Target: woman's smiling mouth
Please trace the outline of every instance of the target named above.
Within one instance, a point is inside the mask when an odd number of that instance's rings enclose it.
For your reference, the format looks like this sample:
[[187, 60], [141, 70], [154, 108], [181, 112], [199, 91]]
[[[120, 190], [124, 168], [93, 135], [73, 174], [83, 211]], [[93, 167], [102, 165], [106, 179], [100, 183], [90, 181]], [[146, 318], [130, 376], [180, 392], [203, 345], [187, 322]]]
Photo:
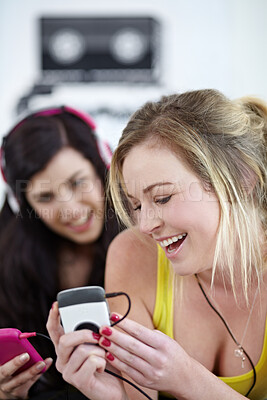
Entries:
[[68, 224], [68, 227], [72, 230], [78, 233], [86, 231], [90, 226], [92, 222], [93, 218], [93, 212], [91, 211], [88, 215], [84, 216], [82, 216], [78, 219]]
[[178, 250], [181, 245], [185, 239], [187, 235], [188, 234], [184, 233], [176, 236], [173, 236], [165, 239], [159, 242], [161, 247], [169, 254], [173, 253], [177, 250]]

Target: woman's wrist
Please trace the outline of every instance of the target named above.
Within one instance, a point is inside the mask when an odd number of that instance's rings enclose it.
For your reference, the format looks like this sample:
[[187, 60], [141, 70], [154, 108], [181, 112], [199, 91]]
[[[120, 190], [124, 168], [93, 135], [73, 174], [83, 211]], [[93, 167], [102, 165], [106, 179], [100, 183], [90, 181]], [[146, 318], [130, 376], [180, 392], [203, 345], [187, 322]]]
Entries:
[[[179, 398], [179, 400], [187, 400], [191, 399], [190, 395], [192, 395], [192, 388], [195, 383], [195, 373], [193, 372], [195, 368], [195, 360], [188, 355], [184, 359], [182, 367], [179, 367], [179, 372], [177, 378], [172, 380], [169, 384], [169, 390], [167, 390], [169, 394], [176, 398]], [[197, 397], [191, 397], [195, 399]]]

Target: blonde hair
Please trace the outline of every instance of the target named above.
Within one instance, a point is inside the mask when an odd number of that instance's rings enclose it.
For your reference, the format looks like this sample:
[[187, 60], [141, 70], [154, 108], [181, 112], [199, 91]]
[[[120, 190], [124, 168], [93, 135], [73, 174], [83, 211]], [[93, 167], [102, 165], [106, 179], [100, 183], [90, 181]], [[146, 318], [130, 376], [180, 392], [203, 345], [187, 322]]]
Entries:
[[247, 98], [232, 101], [216, 90], [207, 89], [194, 91], [162, 97], [160, 101], [147, 103], [132, 116], [124, 130], [118, 146], [113, 155], [110, 172], [110, 192], [117, 214], [126, 226], [132, 223], [131, 216], [125, 193], [122, 172], [123, 163], [129, 152], [136, 146], [154, 138], [159, 143], [168, 147], [173, 153], [182, 155], [192, 170], [201, 180], [204, 188], [208, 188], [217, 195], [221, 210], [221, 214], [214, 260], [213, 277], [218, 264], [223, 271], [229, 275], [234, 289], [235, 285], [234, 273], [237, 248], [240, 256], [242, 286], [246, 297], [248, 287], [255, 272], [259, 283], [266, 264], [266, 252], [262, 251], [266, 245], [267, 217], [266, 173], [267, 159], [266, 151], [267, 133], [267, 105], [257, 99]]

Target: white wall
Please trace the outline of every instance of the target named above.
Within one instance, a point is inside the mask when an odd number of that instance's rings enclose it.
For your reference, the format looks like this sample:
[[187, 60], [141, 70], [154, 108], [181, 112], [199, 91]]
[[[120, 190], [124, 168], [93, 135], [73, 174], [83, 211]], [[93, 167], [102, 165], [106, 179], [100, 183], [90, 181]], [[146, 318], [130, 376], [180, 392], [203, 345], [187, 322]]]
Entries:
[[[89, 85], [63, 88], [54, 95], [54, 101], [68, 102], [69, 98], [75, 102], [82, 101], [87, 108], [93, 104], [111, 103], [119, 108], [128, 103], [134, 107], [152, 97], [156, 97], [162, 93], [212, 87], [220, 90], [230, 97], [237, 97], [248, 94], [260, 96], [267, 100], [267, 80], [265, 76], [267, 69], [267, 54], [266, 50], [267, 28], [266, 20], [267, 14], [267, 0], [261, 0], [111, 0], [45, 0], [0, 0], [0, 137], [8, 128], [14, 119], [14, 107], [18, 100], [33, 84], [39, 76], [38, 37], [36, 18], [42, 16], [70, 15], [74, 16], [149, 15], [157, 17], [162, 22], [162, 84], [160, 88], [140, 89], [110, 86], [99, 86]], [[116, 135], [113, 139], [114, 144], [121, 133], [117, 131]]]

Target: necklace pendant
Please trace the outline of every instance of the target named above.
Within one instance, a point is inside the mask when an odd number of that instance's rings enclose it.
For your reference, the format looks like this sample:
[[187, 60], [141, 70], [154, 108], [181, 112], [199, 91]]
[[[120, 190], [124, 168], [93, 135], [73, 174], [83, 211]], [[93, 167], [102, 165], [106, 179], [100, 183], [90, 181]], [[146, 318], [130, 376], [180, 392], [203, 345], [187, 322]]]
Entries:
[[244, 355], [244, 351], [241, 345], [236, 349], [235, 348], [234, 353], [236, 357], [241, 358], [241, 367], [244, 368], [244, 363], [246, 359]]

